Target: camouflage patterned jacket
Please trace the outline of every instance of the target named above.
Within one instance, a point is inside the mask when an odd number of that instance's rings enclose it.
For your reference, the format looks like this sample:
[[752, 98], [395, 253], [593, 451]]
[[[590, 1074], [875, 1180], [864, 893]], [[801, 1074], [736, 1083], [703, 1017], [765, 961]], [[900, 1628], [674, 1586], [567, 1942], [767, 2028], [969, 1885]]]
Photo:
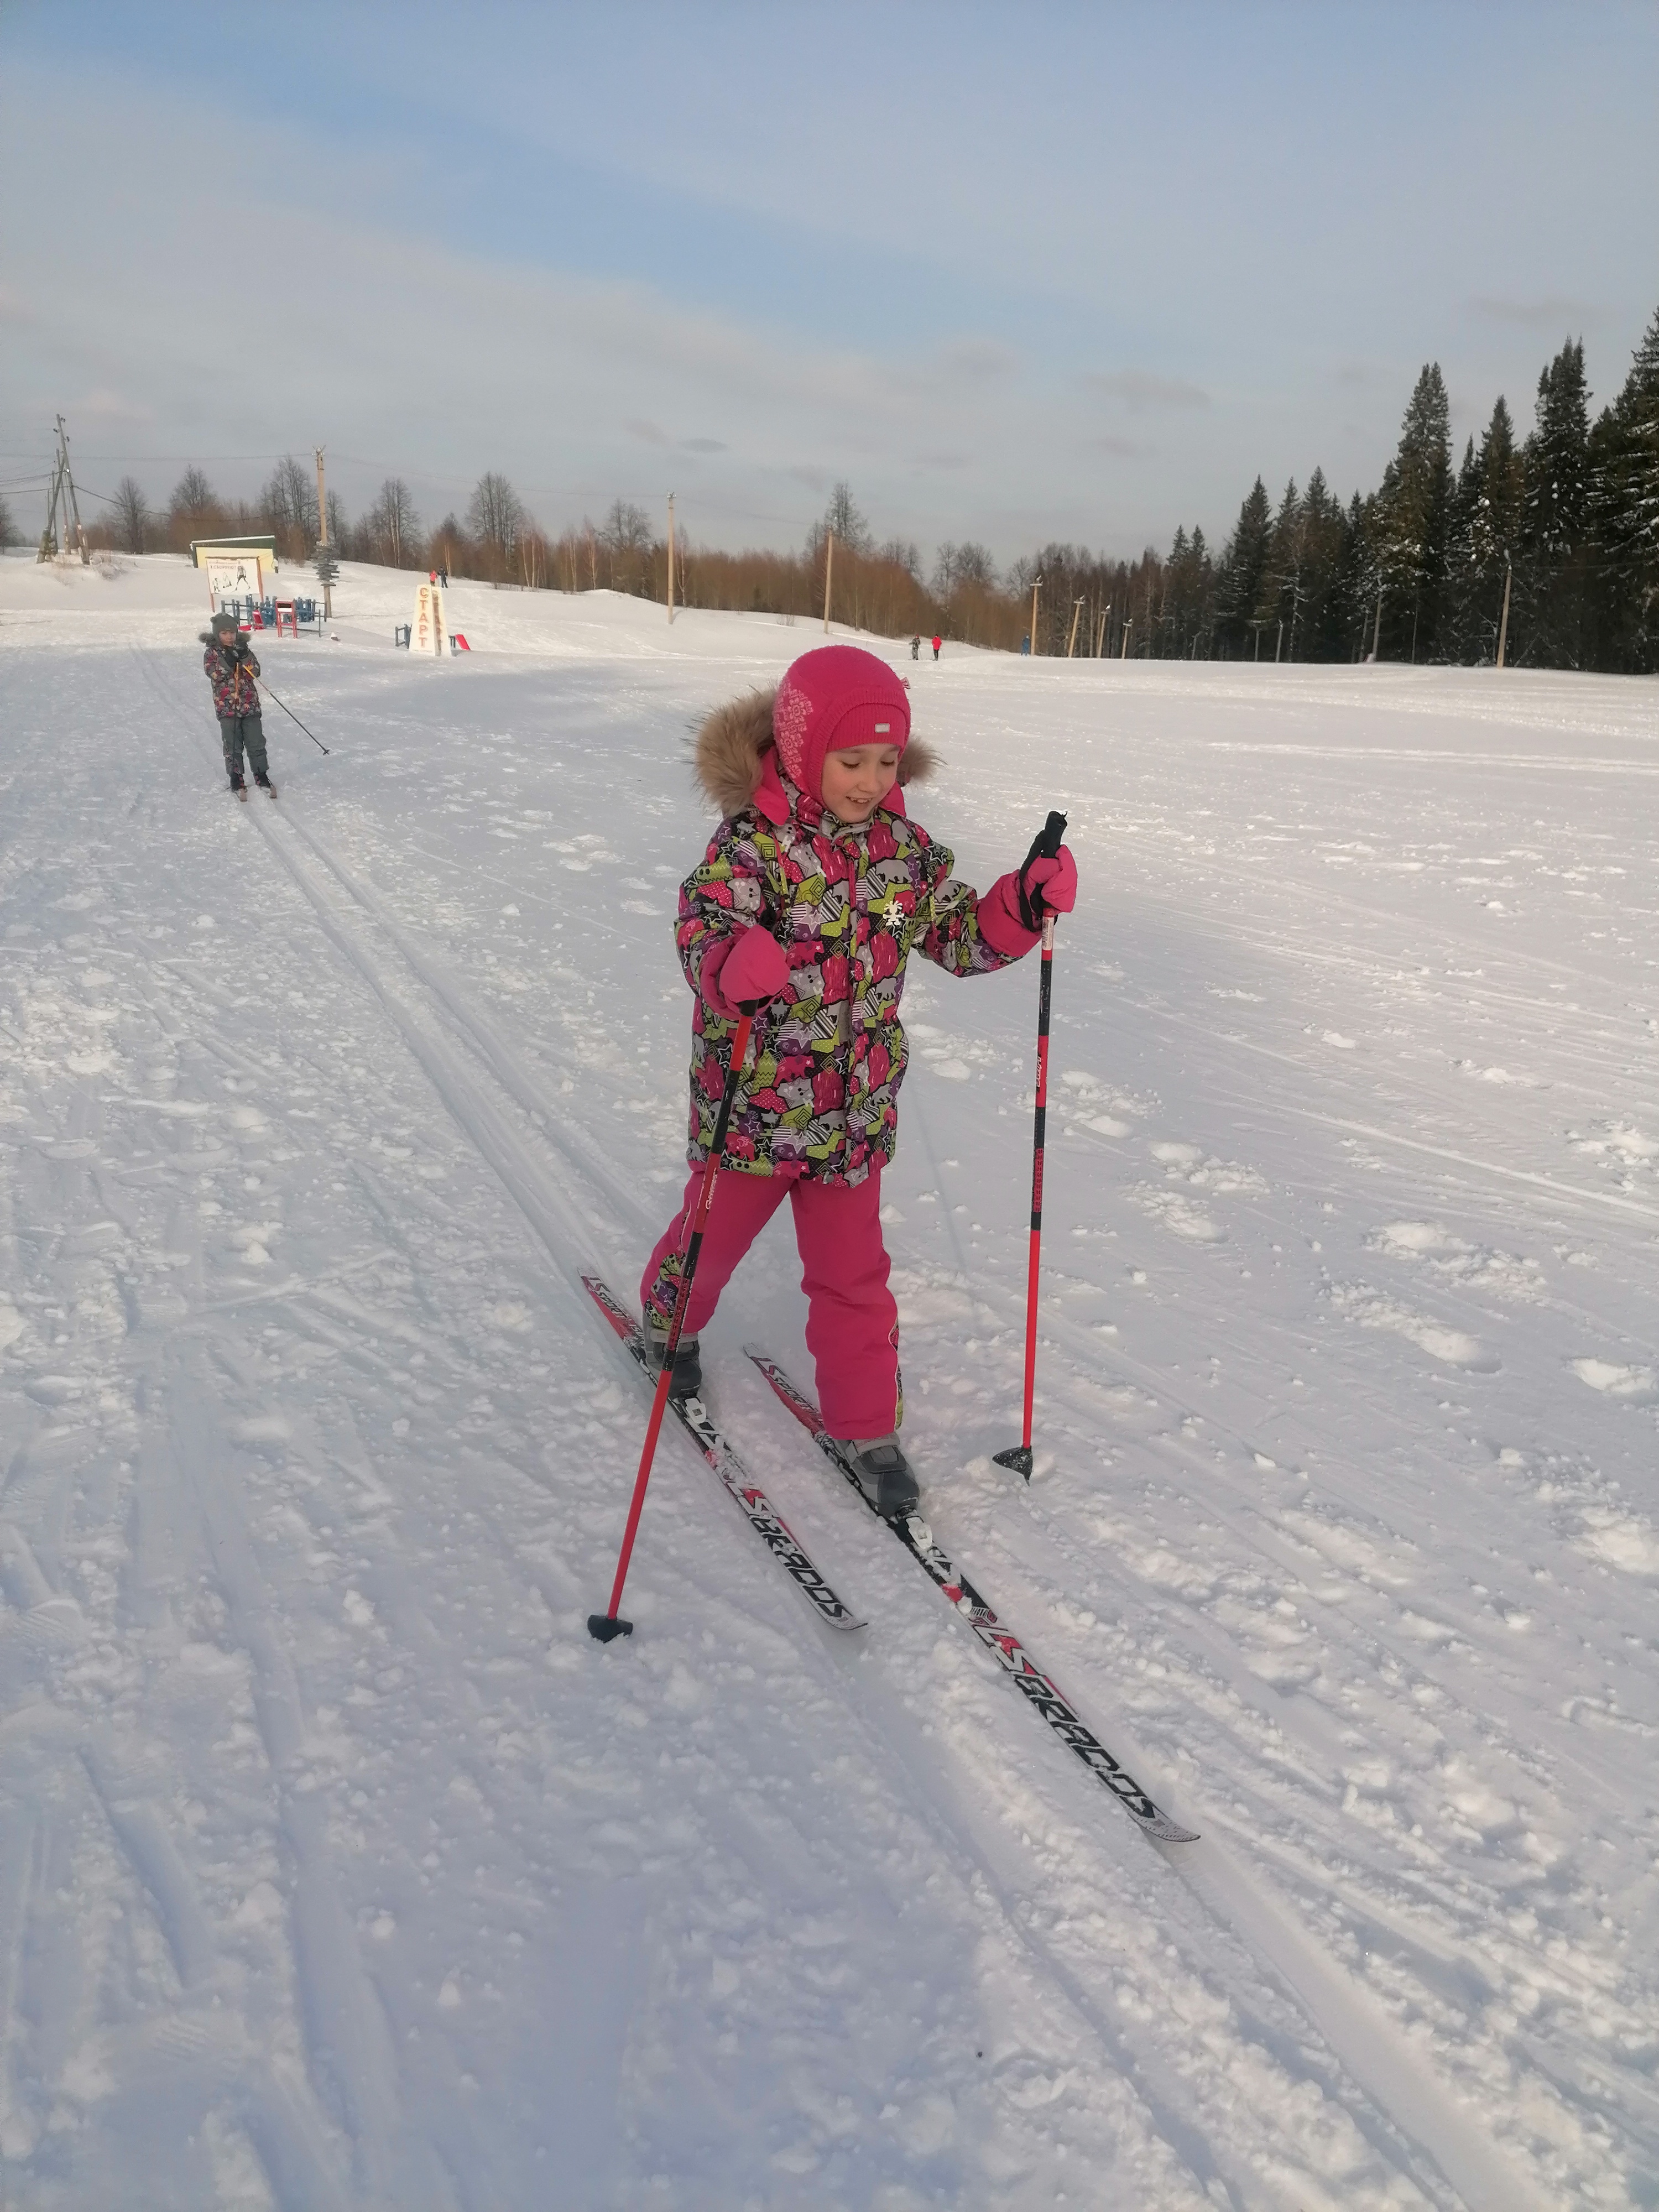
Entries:
[[[775, 769], [788, 811], [781, 825], [752, 803], [771, 734], [771, 695], [766, 692], [719, 710], [699, 732], [695, 766], [703, 789], [726, 813], [700, 866], [682, 884], [676, 938], [683, 968], [697, 996], [690, 1075], [690, 1162], [706, 1161], [737, 1024], [714, 1012], [699, 988], [704, 958], [738, 928], [758, 923], [779, 939], [790, 969], [789, 987], [757, 1018], [748, 1067], [728, 1131], [725, 1164], [761, 1176], [787, 1170], [831, 1183], [858, 1184], [892, 1157], [896, 1138], [896, 1098], [908, 1057], [898, 1012], [908, 959], [914, 951], [957, 976], [984, 973], [1010, 964], [980, 933], [977, 893], [951, 876], [952, 854], [898, 809], [880, 808], [866, 826], [846, 828]], [[920, 781], [933, 765], [926, 747], [913, 738], [902, 757], [904, 781]]]
[[262, 714], [255, 678], [260, 672], [258, 661], [248, 647], [240, 655], [220, 647], [212, 630], [199, 634], [205, 647], [204, 667], [212, 690], [216, 715], [222, 720], [233, 720]]

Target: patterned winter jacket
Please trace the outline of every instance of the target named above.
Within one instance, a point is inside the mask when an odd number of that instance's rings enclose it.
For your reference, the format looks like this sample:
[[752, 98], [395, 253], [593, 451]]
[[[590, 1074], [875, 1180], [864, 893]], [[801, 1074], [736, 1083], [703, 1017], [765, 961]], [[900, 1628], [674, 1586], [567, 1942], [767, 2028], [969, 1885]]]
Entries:
[[204, 667], [212, 690], [216, 715], [222, 720], [233, 720], [262, 714], [255, 678], [260, 672], [259, 662], [248, 647], [240, 656], [218, 645], [214, 631], [200, 633], [204, 646]]
[[[757, 1018], [745, 1076], [729, 1124], [724, 1164], [761, 1176], [786, 1170], [834, 1184], [857, 1185], [892, 1157], [896, 1138], [896, 1097], [908, 1059], [898, 1011], [908, 957], [915, 951], [954, 975], [982, 974], [1010, 963], [981, 936], [975, 890], [951, 877], [952, 854], [900, 811], [879, 808], [866, 825], [847, 828], [773, 767], [789, 812], [780, 826], [753, 803], [771, 737], [772, 693], [765, 691], [717, 710], [696, 738], [696, 771], [702, 789], [726, 815], [701, 865], [681, 886], [677, 935], [681, 963], [696, 997], [690, 1077], [690, 1163], [706, 1162], [738, 1024], [714, 1013], [701, 992], [703, 961], [737, 929], [758, 922], [780, 939], [791, 972], [788, 988]], [[915, 782], [932, 771], [927, 747], [912, 738], [902, 756], [902, 779]]]

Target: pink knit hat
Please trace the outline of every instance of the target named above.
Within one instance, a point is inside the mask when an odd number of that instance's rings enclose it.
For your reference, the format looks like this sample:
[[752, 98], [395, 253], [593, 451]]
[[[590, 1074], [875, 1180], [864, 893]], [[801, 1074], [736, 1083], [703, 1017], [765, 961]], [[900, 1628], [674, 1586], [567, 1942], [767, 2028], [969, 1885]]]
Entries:
[[791, 664], [777, 690], [773, 711], [773, 730], [778, 754], [789, 777], [811, 799], [821, 800], [823, 767], [827, 753], [872, 744], [892, 745], [902, 751], [910, 734], [910, 700], [902, 681], [886, 662], [866, 650], [840, 644], [814, 649]]

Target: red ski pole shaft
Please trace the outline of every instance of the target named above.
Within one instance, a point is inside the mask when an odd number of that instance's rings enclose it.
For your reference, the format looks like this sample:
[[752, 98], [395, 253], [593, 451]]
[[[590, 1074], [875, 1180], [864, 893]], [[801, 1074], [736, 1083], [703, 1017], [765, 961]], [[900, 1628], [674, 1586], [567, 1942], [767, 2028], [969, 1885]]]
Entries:
[[[1019, 1443], [1007, 1450], [990, 1453], [1000, 1467], [1016, 1467], [1030, 1483], [1030, 1416], [1037, 1401], [1037, 1278], [1042, 1271], [1042, 1155], [1048, 1115], [1048, 1004], [1055, 973], [1055, 913], [1042, 908], [1042, 981], [1037, 991], [1037, 1132], [1030, 1152], [1030, 1258], [1026, 1265], [1026, 1400]], [[1066, 816], [1051, 813], [1025, 862], [1060, 854], [1060, 840], [1066, 832]], [[1025, 922], [1036, 927], [1030, 915]]]
[[607, 1613], [589, 1616], [589, 1632], [602, 1642], [631, 1632], [631, 1624], [619, 1620], [619, 1608], [671, 1387], [674, 1361], [682, 1334], [725, 1140], [742, 1078], [754, 1017], [753, 1006], [743, 1012], [732, 1042], [729, 1069], [685, 1245], [684, 1265], [665, 1351], [635, 1480]]

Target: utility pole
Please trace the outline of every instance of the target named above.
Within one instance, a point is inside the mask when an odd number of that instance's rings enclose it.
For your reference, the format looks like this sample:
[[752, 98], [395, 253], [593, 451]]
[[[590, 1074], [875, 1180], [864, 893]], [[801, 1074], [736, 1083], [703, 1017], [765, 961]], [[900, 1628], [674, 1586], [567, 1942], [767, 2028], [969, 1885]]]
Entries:
[[675, 545], [675, 495], [672, 491], [668, 495], [667, 506], [668, 521], [667, 550], [667, 622], [672, 626], [674, 617]]
[[1380, 628], [1382, 608], [1382, 589], [1379, 584], [1371, 651], [1370, 658], [1373, 664], [1376, 662], [1380, 642]]
[[1132, 616], [1125, 619], [1122, 634], [1122, 644], [1119, 659], [1127, 660], [1130, 638], [1133, 625], [1133, 619]]
[[89, 558], [70, 463], [67, 434], [62, 413], [56, 416], [58, 444], [46, 521], [37, 560], [43, 562], [54, 556], [61, 547], [67, 553], [72, 544], [79, 550], [82, 565], [88, 565]]
[[1038, 598], [1042, 580], [1040, 576], [1034, 580], [1032, 589], [1032, 609], [1030, 624], [1031, 654], [1034, 659], [1038, 653], [1037, 613]]
[[1510, 612], [1512, 575], [1512, 564], [1506, 562], [1506, 576], [1496, 665], [1498, 671], [1502, 671], [1505, 665], [1508, 622]]
[[1283, 644], [1285, 625], [1281, 617], [1279, 621], [1274, 658], [1274, 665], [1279, 665]]
[[324, 617], [325, 621], [331, 621], [331, 559], [330, 556], [325, 492], [324, 447], [319, 446], [314, 449], [317, 477], [319, 530], [319, 552], [324, 557], [320, 560], [319, 572], [322, 578], [325, 599]]
[[1085, 602], [1081, 597], [1074, 602], [1073, 619], [1068, 641], [1067, 659], [1074, 657], [1075, 644], [1081, 611]]
[[1105, 657], [1105, 643], [1111, 611], [1111, 603], [1107, 603], [1102, 611], [1099, 620], [1096, 644], [1095, 657]]
[[825, 529], [826, 574], [823, 617], [823, 629], [825, 635], [830, 634], [834, 538], [833, 532]]

